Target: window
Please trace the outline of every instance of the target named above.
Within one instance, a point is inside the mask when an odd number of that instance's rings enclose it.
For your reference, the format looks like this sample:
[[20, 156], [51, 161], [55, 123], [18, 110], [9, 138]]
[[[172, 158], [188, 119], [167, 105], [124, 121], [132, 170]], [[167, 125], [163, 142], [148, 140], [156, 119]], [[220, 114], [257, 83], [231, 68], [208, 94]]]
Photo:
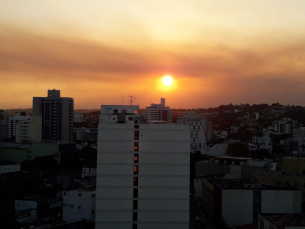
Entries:
[[139, 154], [134, 154], [134, 163], [139, 163]]
[[137, 186], [138, 186], [138, 177], [134, 177], [133, 182], [135, 183], [132, 185]]
[[93, 199], [95, 196], [95, 194], [93, 194], [92, 197]]
[[122, 113], [127, 113], [127, 111], [128, 110], [124, 109], [123, 108]]
[[135, 115], [136, 114], [139, 113], [139, 110], [134, 110]]
[[138, 190], [139, 189], [135, 188], [133, 190], [133, 198], [138, 198]]
[[139, 131], [135, 131], [134, 134], [134, 140], [139, 140]]
[[134, 120], [134, 124], [138, 124], [138, 120]]
[[137, 212], [133, 212], [133, 221], [137, 221], [137, 216], [138, 216]]
[[114, 109], [113, 112], [114, 113], [118, 113], [118, 109]]
[[81, 209], [81, 206], [78, 206], [78, 209]]
[[138, 174], [138, 169], [139, 171], [138, 165], [134, 165], [134, 174]]
[[81, 197], [81, 193], [79, 193], [79, 197]]
[[137, 229], [137, 224], [133, 224], [133, 225], [132, 229]]
[[133, 117], [129, 117], [128, 119], [129, 121], [133, 121]]
[[139, 125], [134, 125], [135, 130], [136, 129], [139, 129]]
[[138, 208], [138, 200], [133, 200], [133, 210], [137, 210]]
[[92, 210], [91, 213], [94, 214], [94, 210]]
[[113, 120], [116, 120], [114, 116]]
[[139, 142], [135, 142], [134, 145], [134, 151], [139, 151]]

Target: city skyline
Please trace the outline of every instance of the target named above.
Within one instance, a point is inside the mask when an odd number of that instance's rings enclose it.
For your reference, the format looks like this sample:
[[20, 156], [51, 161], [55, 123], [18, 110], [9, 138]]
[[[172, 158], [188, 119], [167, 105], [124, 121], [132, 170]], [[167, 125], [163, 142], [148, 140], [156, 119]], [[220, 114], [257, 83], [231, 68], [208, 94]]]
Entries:
[[[54, 88], [62, 91], [62, 97], [72, 97], [75, 101], [75, 109], [97, 109], [103, 104], [128, 104], [128, 95], [133, 95], [137, 98], [134, 103], [143, 108], [159, 101], [161, 97], [166, 98], [168, 105], [172, 108], [205, 108], [217, 106], [221, 104], [260, 103], [273, 103], [305, 105], [303, 86], [305, 82], [305, 48], [303, 42], [305, 37], [303, 16], [305, 11], [305, 2], [296, 0], [290, 2], [273, 0], [266, 2], [240, 1], [229, 2], [225, 1], [212, 2], [208, 1], [177, 2], [143, 1], [91, 1], [84, 3], [76, 0], [72, 5], [70, 1], [52, 2], [28, 1], [26, 5], [18, 1], [4, 1], [0, 3], [0, 49], [1, 109], [32, 108], [32, 98], [36, 96], [45, 96], [45, 91]], [[165, 87], [161, 82], [164, 75], [172, 75], [174, 86]]]

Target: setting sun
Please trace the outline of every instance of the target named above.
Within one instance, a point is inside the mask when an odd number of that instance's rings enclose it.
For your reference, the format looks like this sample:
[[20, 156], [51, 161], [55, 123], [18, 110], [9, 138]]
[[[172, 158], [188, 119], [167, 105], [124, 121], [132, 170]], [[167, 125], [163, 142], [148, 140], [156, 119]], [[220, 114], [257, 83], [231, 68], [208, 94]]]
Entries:
[[163, 84], [167, 86], [168, 86], [172, 85], [173, 81], [172, 77], [168, 75], [164, 77], [163, 80]]

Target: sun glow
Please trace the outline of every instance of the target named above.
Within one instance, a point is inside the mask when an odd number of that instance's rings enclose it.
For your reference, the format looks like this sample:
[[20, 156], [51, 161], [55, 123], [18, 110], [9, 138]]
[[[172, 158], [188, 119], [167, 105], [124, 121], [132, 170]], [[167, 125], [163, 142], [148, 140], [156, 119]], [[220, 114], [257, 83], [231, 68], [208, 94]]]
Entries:
[[162, 81], [164, 85], [168, 86], [172, 85], [173, 81], [172, 77], [170, 75], [166, 75], [166, 77], [165, 75]]

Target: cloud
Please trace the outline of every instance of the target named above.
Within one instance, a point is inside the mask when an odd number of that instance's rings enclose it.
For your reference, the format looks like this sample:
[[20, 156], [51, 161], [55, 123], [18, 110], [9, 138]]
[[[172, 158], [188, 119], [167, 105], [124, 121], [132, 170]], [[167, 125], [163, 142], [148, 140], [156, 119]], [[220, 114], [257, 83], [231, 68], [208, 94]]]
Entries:
[[[303, 89], [299, 86], [305, 83], [305, 68], [304, 64], [305, 56], [305, 46], [301, 40], [293, 43], [259, 42], [237, 47], [231, 46], [226, 41], [222, 44], [212, 42], [208, 44], [197, 40], [190, 44], [183, 43], [179, 44], [159, 43], [152, 39], [146, 41], [145, 45], [137, 45], [128, 41], [124, 47], [116, 45], [115, 40], [111, 43], [92, 41], [79, 38], [72, 39], [60, 37], [55, 37], [18, 30], [3, 28], [0, 33], [0, 76], [2, 83], [0, 90], [9, 85], [20, 84], [17, 88], [19, 89], [26, 85], [28, 92], [35, 87], [41, 88], [43, 84], [51, 85], [50, 82], [55, 82], [62, 87], [66, 84], [72, 85], [77, 89], [87, 92], [94, 91], [93, 87], [109, 92], [107, 100], [117, 91], [105, 87], [110, 87], [130, 91], [141, 94], [153, 89], [154, 78], [166, 73], [172, 74], [180, 83], [180, 90], [167, 95], [177, 98], [183, 98], [183, 94], [189, 93], [195, 99], [209, 96], [214, 99], [208, 102], [221, 103], [221, 99], [225, 100], [248, 102], [260, 100], [262, 103], [264, 98], [272, 100], [276, 99], [286, 101], [288, 97], [297, 102], [301, 101], [298, 97]], [[149, 105], [148, 100], [159, 92], [150, 93], [149, 99], [142, 101]], [[79, 98], [83, 103], [90, 95]], [[177, 102], [175, 107], [184, 107]], [[179, 101], [187, 106], [187, 101]], [[198, 107], [204, 107], [204, 105], [198, 103]], [[206, 97], [203, 102], [207, 101]]]

